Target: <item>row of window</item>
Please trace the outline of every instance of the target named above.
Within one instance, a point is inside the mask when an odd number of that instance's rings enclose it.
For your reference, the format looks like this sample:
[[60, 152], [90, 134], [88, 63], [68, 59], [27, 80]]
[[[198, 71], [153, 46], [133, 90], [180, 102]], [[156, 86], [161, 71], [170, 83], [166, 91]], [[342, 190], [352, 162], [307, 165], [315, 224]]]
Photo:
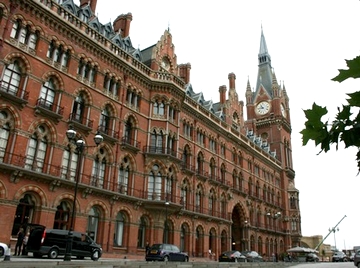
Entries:
[[[37, 104], [40, 106], [58, 113], [62, 111], [63, 108], [55, 105], [57, 89], [53, 78], [51, 78], [43, 84]], [[19, 64], [16, 60], [14, 63], [8, 65], [5, 71], [2, 83], [2, 90], [5, 90], [16, 95], [21, 84], [21, 72]], [[53, 40], [49, 46], [47, 57], [58, 63], [63, 67], [67, 67], [70, 56], [70, 51], [61, 44], [59, 45]], [[92, 127], [92, 121], [86, 118], [86, 103], [83, 93], [76, 97], [70, 118], [78, 122], [86, 125]], [[104, 133], [112, 137], [117, 136], [113, 128], [114, 124], [113, 120], [114, 114], [111, 107], [107, 106], [102, 110], [99, 125], [99, 129]], [[97, 68], [93, 63], [87, 62], [82, 58], [79, 63], [77, 73], [80, 78], [85, 79], [92, 83], [95, 79]], [[120, 79], [117, 79], [114, 75], [106, 74], [104, 80], [103, 87], [110, 96], [118, 96], [120, 87]], [[11, 36], [12, 37], [20, 40], [20, 36], [32, 36], [29, 27], [21, 27], [21, 21], [15, 21]], [[131, 108], [137, 109], [140, 104], [140, 96], [133, 90], [127, 89], [126, 100]], [[165, 116], [165, 102], [160, 100], [155, 100], [153, 106], [153, 116]], [[162, 148], [162, 133], [153, 133], [152, 136], [153, 137], [151, 146]], [[169, 120], [175, 121], [177, 117], [177, 112], [172, 106], [168, 106], [167, 112]], [[201, 146], [205, 146], [205, 133], [199, 129], [197, 132], [197, 141]], [[217, 143], [216, 139], [209, 137], [209, 148], [212, 152], [217, 153]], [[192, 126], [184, 122], [183, 127], [184, 135], [191, 137], [192, 133]], [[232, 159], [235, 164], [242, 162], [238, 160], [237, 152], [232, 152]], [[174, 140], [169, 140], [167, 145], [170, 150], [175, 149]], [[225, 157], [225, 145], [221, 143], [221, 154]], [[21, 38], [21, 42], [25, 42], [26, 38]], [[36, 41], [36, 37], [32, 38]]]

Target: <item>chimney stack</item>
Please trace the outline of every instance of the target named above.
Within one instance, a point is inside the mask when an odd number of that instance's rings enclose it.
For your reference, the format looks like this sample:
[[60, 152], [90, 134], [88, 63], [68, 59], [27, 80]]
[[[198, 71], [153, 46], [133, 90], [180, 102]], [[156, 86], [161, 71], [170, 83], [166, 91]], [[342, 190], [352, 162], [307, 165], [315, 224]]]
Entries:
[[236, 75], [234, 73], [230, 73], [228, 76], [229, 82], [229, 90], [235, 89], [235, 83]]
[[130, 26], [131, 20], [132, 22], [132, 14], [130, 13], [125, 14], [119, 15], [113, 23], [113, 27], [115, 32], [117, 32], [121, 31], [121, 36], [124, 38], [128, 36], [129, 36]]
[[227, 89], [225, 85], [219, 87], [220, 98], [220, 102], [221, 104], [225, 104], [226, 100], [226, 93]]
[[180, 64], [179, 67], [179, 75], [185, 82], [187, 85], [190, 81], [190, 76], [191, 64], [189, 63], [185, 64]]
[[80, 0], [80, 8], [82, 8], [87, 5], [89, 5], [91, 10], [92, 10], [93, 14], [95, 15], [96, 8], [97, 2], [97, 0]]

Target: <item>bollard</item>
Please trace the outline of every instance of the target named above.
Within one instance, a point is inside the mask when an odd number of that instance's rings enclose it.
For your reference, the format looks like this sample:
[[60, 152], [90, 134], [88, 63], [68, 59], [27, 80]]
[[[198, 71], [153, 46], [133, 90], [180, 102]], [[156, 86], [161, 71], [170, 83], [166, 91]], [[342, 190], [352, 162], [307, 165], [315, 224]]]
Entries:
[[10, 261], [11, 253], [10, 245], [9, 244], [8, 248], [5, 253], [4, 260], [5, 261]]

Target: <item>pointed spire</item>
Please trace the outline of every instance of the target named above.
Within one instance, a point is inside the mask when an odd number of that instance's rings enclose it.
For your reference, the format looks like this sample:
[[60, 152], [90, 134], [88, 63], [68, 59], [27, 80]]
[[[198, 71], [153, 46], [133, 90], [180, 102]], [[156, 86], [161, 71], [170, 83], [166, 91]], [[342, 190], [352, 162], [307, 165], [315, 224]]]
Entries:
[[271, 59], [269, 54], [268, 51], [262, 27], [261, 26], [261, 31], [260, 48], [258, 56], [258, 68], [259, 66], [256, 88], [256, 92], [258, 91], [261, 86], [267, 91], [270, 96], [272, 96], [272, 74]]
[[272, 71], [272, 86], [273, 96], [275, 97], [279, 97], [279, 87], [276, 76], [274, 69]]
[[259, 61], [259, 65], [263, 63], [269, 63], [271, 62], [271, 58], [268, 52], [266, 41], [264, 36], [262, 24], [261, 27], [261, 32], [260, 47], [258, 57]]
[[252, 101], [253, 92], [252, 92], [250, 84], [249, 78], [248, 76], [246, 91], [245, 98], [246, 96], [246, 103], [251, 103]]

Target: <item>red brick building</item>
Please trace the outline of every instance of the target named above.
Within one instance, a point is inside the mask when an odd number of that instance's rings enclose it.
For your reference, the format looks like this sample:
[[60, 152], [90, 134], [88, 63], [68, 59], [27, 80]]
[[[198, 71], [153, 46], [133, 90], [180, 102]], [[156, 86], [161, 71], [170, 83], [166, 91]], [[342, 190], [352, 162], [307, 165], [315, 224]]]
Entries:
[[[105, 2], [81, 0], [79, 7], [70, 0], [0, 0], [0, 64], [1, 76], [0, 101], [0, 241], [7, 243], [14, 239], [19, 228], [38, 223], [49, 228], [69, 229], [73, 221], [75, 230], [87, 232], [103, 249], [107, 255], [143, 258], [145, 243], [167, 242], [175, 244], [192, 256], [207, 257], [209, 248], [217, 254], [231, 248], [242, 250], [251, 249], [267, 255], [284, 252], [288, 248], [301, 242], [301, 222], [298, 191], [295, 187], [291, 145], [291, 131], [289, 101], [284, 85], [279, 85], [273, 72], [264, 36], [261, 31], [258, 82], [253, 92], [248, 81], [245, 103], [239, 99], [235, 84], [236, 76], [231, 72], [228, 77], [228, 86], [219, 86], [220, 103], [204, 100], [202, 93], [196, 93], [190, 82], [191, 64], [178, 64], [171, 35], [167, 29], [156, 44], [144, 50], [134, 49], [130, 37], [131, 13], [121, 15], [112, 23], [102, 24], [96, 16], [96, 6]], [[76, 131], [76, 139], [85, 141], [85, 148], [80, 152], [73, 140], [68, 139], [66, 133], [71, 128]], [[93, 139], [99, 133], [103, 140], [97, 147]]]

